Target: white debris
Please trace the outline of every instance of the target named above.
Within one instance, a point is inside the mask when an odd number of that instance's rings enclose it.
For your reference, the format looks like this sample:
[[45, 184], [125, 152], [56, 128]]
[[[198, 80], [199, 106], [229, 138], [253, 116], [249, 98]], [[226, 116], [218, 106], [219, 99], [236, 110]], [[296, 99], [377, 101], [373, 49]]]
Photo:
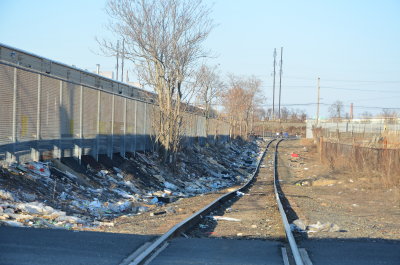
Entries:
[[171, 183], [166, 181], [167, 182], [164, 182], [165, 189], [166, 188], [172, 190], [178, 190], [178, 187], [175, 185]]
[[100, 170], [97, 174], [97, 176], [102, 177], [104, 177], [108, 175], [110, 173], [106, 170]]
[[59, 222], [63, 222], [76, 223], [83, 223], [85, 222], [81, 219], [77, 217], [73, 216], [60, 216], [55, 219], [55, 220]]
[[27, 193], [22, 192], [21, 195], [24, 200], [30, 202], [34, 201], [38, 198], [37, 197], [35, 194]]
[[23, 227], [25, 226], [21, 223], [17, 221], [16, 221], [0, 220], [0, 223], [2, 223], [6, 225], [6, 226], [17, 227]]
[[64, 201], [65, 200], [68, 198], [68, 194], [63, 191], [59, 196], [60, 199]]
[[51, 174], [47, 164], [46, 164], [42, 162], [29, 162], [26, 167], [34, 173], [41, 176], [46, 177], [50, 177]]
[[309, 233], [322, 232], [336, 232], [340, 231], [340, 227], [337, 225], [329, 222], [322, 224], [318, 221], [316, 224], [312, 224], [307, 226], [307, 230]]
[[21, 203], [17, 204], [17, 208], [21, 210], [30, 214], [40, 214], [49, 215], [56, 211], [52, 208], [52, 207], [44, 205], [43, 203], [37, 202], [32, 202], [28, 203]]
[[116, 167], [113, 167], [114, 171], [115, 171], [120, 174], [121, 172], [122, 174], [122, 170]]
[[245, 193], [238, 191], [236, 191], [236, 195], [239, 197], [241, 197], [245, 195]]
[[93, 211], [94, 210], [96, 210], [102, 207], [102, 206], [101, 202], [97, 199], [96, 199], [89, 204], [89, 209]]
[[297, 219], [293, 221], [293, 225], [297, 228], [294, 228], [298, 231], [302, 231], [306, 230], [307, 227], [305, 223], [301, 220], [299, 219]]
[[73, 174], [67, 171], [65, 171], [65, 174], [70, 178], [74, 180], [78, 179], [76, 178], [78, 177]]
[[6, 200], [15, 201], [15, 198], [13, 194], [12, 193], [5, 190], [0, 189], [0, 199]]
[[217, 221], [222, 221], [220, 220], [228, 221], [241, 222], [241, 219], [234, 218], [222, 216], [207, 216], [207, 217]]
[[126, 199], [133, 199], [136, 198], [132, 195], [123, 190], [119, 189], [114, 189], [113, 191], [118, 194], [122, 197]]

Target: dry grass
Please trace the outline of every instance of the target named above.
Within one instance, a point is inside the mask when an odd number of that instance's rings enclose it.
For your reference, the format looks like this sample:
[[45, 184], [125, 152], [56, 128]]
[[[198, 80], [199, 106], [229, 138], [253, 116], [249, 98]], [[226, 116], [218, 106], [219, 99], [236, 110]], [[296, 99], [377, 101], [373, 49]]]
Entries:
[[381, 184], [385, 187], [390, 187], [395, 186], [400, 187], [400, 149], [393, 149], [371, 148], [339, 143], [323, 142], [321, 147], [317, 149], [321, 151], [322, 162], [328, 164], [331, 170], [335, 170], [342, 169], [349, 170], [359, 175], [374, 176], [379, 176]]

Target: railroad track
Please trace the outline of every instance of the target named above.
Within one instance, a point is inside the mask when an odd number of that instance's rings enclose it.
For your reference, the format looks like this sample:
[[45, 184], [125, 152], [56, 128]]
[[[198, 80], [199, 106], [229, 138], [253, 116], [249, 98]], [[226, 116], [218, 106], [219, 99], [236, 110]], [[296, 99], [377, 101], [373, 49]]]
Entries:
[[160, 253], [166, 248], [171, 240], [181, 236], [195, 225], [201, 222], [203, 218], [213, 211], [223, 206], [227, 202], [232, 200], [236, 197], [238, 192], [245, 192], [254, 182], [258, 173], [263, 160], [273, 143], [275, 142], [273, 168], [274, 188], [276, 201], [282, 220], [283, 226], [284, 228], [289, 249], [287, 252], [287, 248], [282, 248], [282, 254], [283, 264], [289, 264], [292, 260], [292, 264], [301, 265], [307, 265], [311, 264], [306, 251], [303, 249], [299, 249], [292, 234], [282, 202], [283, 193], [280, 192], [277, 168], [278, 164], [278, 151], [279, 143], [284, 140], [271, 139], [268, 143], [260, 160], [258, 161], [256, 169], [248, 182], [241, 187], [225, 194], [220, 197], [188, 218], [177, 224], [168, 231], [151, 242], [147, 242], [120, 263], [120, 265], [135, 265], [148, 264]]

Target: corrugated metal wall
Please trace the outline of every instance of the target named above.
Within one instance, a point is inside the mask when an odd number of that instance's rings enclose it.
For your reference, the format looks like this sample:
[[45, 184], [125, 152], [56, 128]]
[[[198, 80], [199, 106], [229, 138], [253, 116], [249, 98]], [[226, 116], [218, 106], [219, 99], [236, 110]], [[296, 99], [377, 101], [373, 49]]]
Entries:
[[[86, 86], [27, 70], [0, 64], [0, 160], [37, 160], [41, 154], [51, 152], [53, 157], [73, 156], [106, 154], [110, 156], [114, 153], [121, 153], [148, 150], [153, 148], [155, 126], [159, 111], [159, 107], [153, 104], [144, 102], [127, 97], [117, 91], [113, 94], [110, 90], [128, 89], [119, 85], [115, 86], [110, 80], [101, 81], [110, 88], [106, 91]], [[205, 125], [206, 121], [205, 117], [193, 113], [185, 112], [183, 116], [184, 144], [194, 144], [198, 139], [200, 143], [204, 143], [207, 137]], [[223, 141], [229, 134], [229, 125], [221, 121], [210, 119], [208, 132], [209, 138], [213, 141], [218, 137]], [[77, 72], [69, 71], [68, 76], [76, 82], [82, 75]], [[65, 68], [53, 63], [52, 70], [64, 74]], [[45, 69], [51, 66], [43, 65]], [[95, 86], [96, 79], [93, 80]]]

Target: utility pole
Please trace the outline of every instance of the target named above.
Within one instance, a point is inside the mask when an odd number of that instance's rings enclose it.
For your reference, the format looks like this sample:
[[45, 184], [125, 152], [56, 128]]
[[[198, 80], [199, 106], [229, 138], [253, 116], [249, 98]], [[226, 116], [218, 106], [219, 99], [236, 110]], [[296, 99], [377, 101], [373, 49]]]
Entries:
[[317, 96], [318, 94], [317, 101], [317, 106], [316, 121], [316, 125], [317, 127], [319, 122], [319, 118], [320, 102], [320, 77], [318, 77], [317, 82]]
[[119, 41], [117, 41], [117, 48], [116, 46], [117, 50], [116, 57], [117, 62], [116, 69], [116, 79], [118, 82], [119, 74]]
[[124, 38], [122, 41], [122, 54], [121, 58], [122, 56], [121, 61], [122, 61], [121, 64], [121, 82], [123, 82], [124, 66], [125, 48], [124, 50]]
[[281, 47], [281, 51], [280, 68], [280, 75], [279, 92], [279, 104], [278, 113], [279, 123], [281, 119], [281, 91], [282, 75], [282, 71], [283, 59], [282, 61], [283, 53], [283, 47]]
[[276, 69], [276, 58], [277, 54], [276, 52], [276, 48], [274, 48], [274, 52], [273, 55], [274, 59], [273, 68], [273, 98], [272, 115], [272, 119], [275, 120], [275, 85]]

